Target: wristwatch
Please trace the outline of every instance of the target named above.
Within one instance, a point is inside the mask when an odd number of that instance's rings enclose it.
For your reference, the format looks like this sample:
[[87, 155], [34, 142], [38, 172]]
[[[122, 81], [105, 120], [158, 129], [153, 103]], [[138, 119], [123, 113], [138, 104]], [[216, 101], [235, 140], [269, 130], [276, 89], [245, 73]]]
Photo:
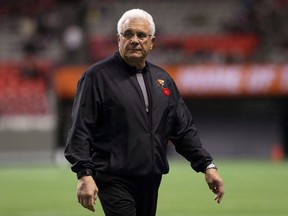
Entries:
[[77, 173], [77, 178], [80, 179], [84, 176], [91, 176], [92, 175], [92, 171], [90, 170], [84, 170]]
[[213, 163], [212, 163], [206, 167], [206, 170], [211, 169], [216, 169], [217, 171], [217, 168], [215, 164]]

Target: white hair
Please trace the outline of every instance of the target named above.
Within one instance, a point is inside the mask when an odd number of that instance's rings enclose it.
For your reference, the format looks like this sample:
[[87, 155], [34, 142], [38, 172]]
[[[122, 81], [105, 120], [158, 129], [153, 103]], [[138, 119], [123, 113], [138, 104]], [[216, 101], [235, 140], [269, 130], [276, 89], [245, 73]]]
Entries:
[[151, 15], [145, 11], [141, 9], [132, 9], [127, 11], [126, 11], [119, 20], [117, 26], [117, 30], [119, 35], [120, 34], [122, 30], [124, 22], [128, 19], [136, 18], [140, 18], [145, 20], [149, 23], [150, 27], [150, 34], [154, 36], [156, 30], [155, 25], [155, 24]]

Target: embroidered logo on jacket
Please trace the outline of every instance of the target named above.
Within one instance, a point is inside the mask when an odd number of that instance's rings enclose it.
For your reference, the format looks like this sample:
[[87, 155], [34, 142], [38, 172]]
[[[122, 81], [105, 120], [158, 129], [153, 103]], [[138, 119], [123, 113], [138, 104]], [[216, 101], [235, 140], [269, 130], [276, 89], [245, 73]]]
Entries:
[[164, 80], [160, 79], [157, 79], [156, 82], [157, 86], [160, 86], [162, 89], [163, 94], [166, 96], [170, 96], [171, 93], [169, 89], [165, 87], [164, 88], [165, 83]]
[[160, 79], [157, 79], [156, 82], [157, 86], [159, 86], [163, 87], [164, 85], [164, 80]]

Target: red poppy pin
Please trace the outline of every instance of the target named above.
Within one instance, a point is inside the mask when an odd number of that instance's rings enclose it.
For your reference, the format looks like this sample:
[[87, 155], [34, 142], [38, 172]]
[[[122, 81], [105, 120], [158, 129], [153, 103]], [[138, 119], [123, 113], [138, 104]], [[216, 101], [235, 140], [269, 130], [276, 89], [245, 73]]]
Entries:
[[166, 88], [162, 88], [162, 91], [165, 96], [170, 96], [170, 90], [169, 89], [165, 87]]

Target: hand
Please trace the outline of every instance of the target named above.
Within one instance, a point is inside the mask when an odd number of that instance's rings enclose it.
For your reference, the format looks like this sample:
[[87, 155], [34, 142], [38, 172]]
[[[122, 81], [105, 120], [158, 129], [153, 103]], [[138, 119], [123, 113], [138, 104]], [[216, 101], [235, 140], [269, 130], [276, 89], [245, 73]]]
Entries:
[[215, 201], [220, 204], [221, 201], [224, 195], [224, 186], [223, 181], [220, 176], [216, 169], [207, 169], [205, 173], [205, 178], [208, 185], [211, 191], [215, 194], [216, 194], [214, 198]]
[[78, 201], [83, 207], [88, 209], [93, 212], [95, 212], [95, 210], [94, 206], [96, 202], [97, 197], [98, 189], [95, 182], [92, 177], [93, 176], [83, 176], [82, 178], [78, 180], [77, 193]]

